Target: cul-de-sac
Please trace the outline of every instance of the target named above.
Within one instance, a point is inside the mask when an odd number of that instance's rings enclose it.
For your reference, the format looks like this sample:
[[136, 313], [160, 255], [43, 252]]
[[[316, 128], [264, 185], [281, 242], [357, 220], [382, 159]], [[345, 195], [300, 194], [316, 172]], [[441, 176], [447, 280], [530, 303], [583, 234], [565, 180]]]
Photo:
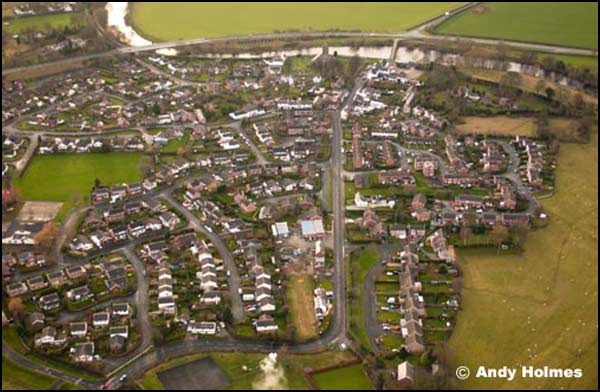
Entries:
[[598, 389], [598, 4], [594, 2], [249, 3], [4, 2], [2, 10], [2, 390], [92, 389], [241, 390], [296, 389], [332, 390], [415, 389]]

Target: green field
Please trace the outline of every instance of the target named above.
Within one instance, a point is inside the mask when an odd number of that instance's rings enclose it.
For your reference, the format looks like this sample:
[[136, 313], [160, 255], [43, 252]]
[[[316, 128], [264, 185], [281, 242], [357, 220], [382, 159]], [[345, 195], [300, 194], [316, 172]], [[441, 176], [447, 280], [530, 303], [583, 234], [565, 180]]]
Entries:
[[542, 202], [550, 217], [549, 225], [530, 234], [524, 254], [517, 256], [498, 256], [480, 251], [465, 251], [460, 253], [461, 266], [464, 273], [463, 309], [458, 315], [457, 325], [449, 343], [456, 365], [468, 365], [472, 373], [477, 365], [496, 366], [525, 364], [536, 366], [583, 368], [584, 376], [579, 379], [527, 379], [517, 378], [511, 382], [499, 379], [477, 379], [473, 377], [457, 386], [472, 389], [597, 389], [598, 382], [598, 137], [595, 133], [590, 144], [561, 144], [558, 161], [557, 178], [557, 194]]
[[370, 349], [370, 344], [369, 339], [365, 327], [364, 300], [364, 282], [368, 273], [377, 263], [382, 256], [375, 245], [371, 245], [361, 250], [360, 249], [352, 253], [350, 257], [351, 282], [350, 289], [352, 292], [352, 299], [350, 302], [350, 331], [365, 349]]
[[22, 177], [15, 179], [15, 185], [20, 191], [24, 200], [36, 200], [66, 202], [76, 198], [88, 200], [96, 178], [100, 180], [103, 185], [142, 181], [140, 167], [144, 157], [143, 153], [115, 152], [113, 153], [60, 154], [54, 155], [38, 155], [34, 156]]
[[460, 6], [465, 3], [455, 2], [437, 3], [433, 2], [419, 3], [415, 2], [393, 3], [281, 3], [238, 3], [234, 2], [220, 3], [156, 3], [143, 2], [134, 4], [131, 13], [133, 26], [138, 33], [152, 40], [173, 40], [206, 37], [228, 36], [271, 33], [278, 31], [320, 31], [336, 29], [357, 31], [397, 32], [403, 31]]
[[544, 43], [577, 47], [598, 48], [598, 3], [572, 2], [553, 3], [549, 2], [526, 2], [500, 3], [484, 3], [450, 18], [436, 28], [435, 33], [490, 38], [496, 38]]
[[19, 365], [2, 356], [2, 390], [48, 390], [56, 382], [56, 378], [36, 372], [35, 372]]
[[18, 34], [26, 30], [31, 29], [38, 31], [47, 31], [57, 29], [62, 29], [66, 27], [73, 27], [79, 23], [77, 15], [70, 13], [58, 13], [60, 14], [43, 15], [39, 16], [23, 17], [15, 18], [8, 21], [8, 25], [3, 25], [2, 30], [14, 34]]
[[325, 390], [372, 390], [373, 388], [363, 369], [361, 364], [358, 364], [324, 372], [318, 373], [313, 376], [320, 389]]

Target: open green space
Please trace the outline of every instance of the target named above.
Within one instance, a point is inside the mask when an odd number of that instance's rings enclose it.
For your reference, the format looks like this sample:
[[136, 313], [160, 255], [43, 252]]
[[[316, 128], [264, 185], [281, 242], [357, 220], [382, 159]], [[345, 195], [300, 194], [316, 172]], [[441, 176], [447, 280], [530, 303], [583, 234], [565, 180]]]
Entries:
[[56, 14], [14, 18], [6, 22], [9, 24], [3, 24], [2, 30], [14, 34], [18, 34], [27, 30], [42, 31], [48, 31], [58, 29], [62, 29], [66, 27], [73, 28], [80, 24], [79, 16], [71, 13], [58, 13]]
[[557, 190], [554, 196], [542, 201], [550, 220], [549, 225], [530, 234], [523, 255], [497, 255], [493, 252], [478, 250], [467, 250], [459, 252], [461, 269], [464, 273], [462, 295], [462, 310], [458, 314], [457, 324], [449, 343], [456, 365], [498, 367], [505, 365], [525, 364], [540, 367], [583, 369], [583, 378], [525, 379], [518, 377], [512, 382], [502, 379], [479, 379], [472, 377], [458, 384], [459, 388], [480, 389], [596, 389], [598, 384], [598, 296], [598, 137], [595, 133], [590, 144], [562, 144], [558, 158], [557, 179]]
[[396, 32], [403, 31], [465, 4], [458, 2], [413, 2], [391, 3], [380, 2], [338, 3], [271, 3], [261, 2], [245, 3], [235, 2], [213, 3], [185, 3], [181, 2], [161, 3], [140, 2], [134, 3], [130, 11], [132, 24], [138, 33], [153, 40], [173, 40], [203, 37], [234, 36], [252, 34], [263, 34], [281, 31], [322, 31], [338, 29], [347, 31]]
[[49, 389], [57, 381], [54, 377], [33, 371], [17, 364], [11, 361], [7, 358], [3, 356], [2, 359], [2, 390], [40, 390]]
[[598, 48], [598, 2], [494, 2], [480, 4], [446, 20], [435, 29], [435, 33], [474, 37], [495, 38], [578, 47], [593, 48]]
[[119, 152], [111, 153], [60, 154], [52, 155], [35, 155], [22, 177], [15, 179], [15, 185], [21, 192], [24, 199], [29, 200], [37, 200], [67, 202], [73, 197], [88, 198], [96, 180], [99, 179], [102, 185], [116, 184], [130, 182], [142, 181], [141, 166], [145, 156], [141, 153]]
[[364, 348], [368, 349], [370, 345], [369, 339], [365, 327], [364, 300], [364, 282], [368, 273], [377, 263], [382, 256], [374, 244], [357, 250], [350, 255], [350, 265], [351, 283], [349, 286], [351, 291], [350, 312], [350, 332], [360, 343]]
[[372, 390], [373, 388], [363, 369], [361, 364], [357, 364], [314, 374], [313, 377], [320, 389], [325, 390]]

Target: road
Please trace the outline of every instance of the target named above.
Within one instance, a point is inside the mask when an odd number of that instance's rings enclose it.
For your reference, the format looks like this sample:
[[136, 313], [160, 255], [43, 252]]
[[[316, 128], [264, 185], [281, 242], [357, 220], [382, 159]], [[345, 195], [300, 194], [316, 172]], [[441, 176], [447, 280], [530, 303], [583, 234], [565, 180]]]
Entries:
[[208, 229], [198, 217], [180, 204], [170, 193], [164, 192], [160, 196], [180, 213], [183, 214], [193, 228], [199, 231], [209, 238], [217, 250], [229, 273], [228, 281], [229, 285], [231, 308], [235, 323], [243, 323], [245, 316], [241, 297], [239, 293], [240, 283], [240, 278], [235, 260], [231, 252], [223, 240], [219, 235]]

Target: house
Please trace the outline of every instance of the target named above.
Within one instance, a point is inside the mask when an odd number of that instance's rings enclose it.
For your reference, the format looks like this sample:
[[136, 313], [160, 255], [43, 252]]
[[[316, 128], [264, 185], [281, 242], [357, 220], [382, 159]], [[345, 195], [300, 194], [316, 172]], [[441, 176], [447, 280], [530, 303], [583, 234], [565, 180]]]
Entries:
[[64, 270], [66, 274], [69, 279], [74, 280], [87, 277], [87, 273], [86, 269], [82, 266], [81, 265], [79, 266], [74, 266], [68, 267]]
[[60, 308], [60, 298], [57, 292], [49, 294], [43, 296], [39, 298], [38, 303], [42, 310], [47, 311], [49, 311]]
[[103, 328], [108, 326], [110, 322], [110, 316], [109, 312], [105, 311], [101, 312], [97, 312], [92, 315], [93, 327], [96, 328]]
[[116, 327], [111, 327], [109, 330], [109, 335], [111, 339], [116, 336], [120, 336], [127, 340], [128, 336], [128, 326], [114, 326]]
[[123, 317], [128, 317], [130, 314], [130, 307], [129, 303], [123, 302], [125, 303], [113, 303], [112, 306], [112, 314], [114, 318], [114, 316]]
[[92, 293], [88, 287], [89, 286], [83, 286], [67, 291], [66, 296], [68, 300], [77, 302], [86, 300], [92, 296]]
[[71, 336], [76, 337], [84, 337], [87, 335], [88, 329], [87, 322], [71, 322], [70, 325], [70, 332]]
[[94, 359], [94, 342], [87, 342], [81, 343], [76, 344], [74, 348], [71, 350], [73, 355], [74, 360], [79, 363], [84, 362], [92, 362]]
[[53, 345], [55, 342], [55, 338], [57, 334], [57, 332], [55, 328], [51, 326], [48, 326], [42, 329], [41, 333], [36, 335], [34, 340], [35, 346]]
[[278, 327], [274, 319], [270, 315], [263, 314], [256, 320], [255, 324], [256, 332], [262, 334], [266, 334], [277, 333]]
[[7, 284], [6, 291], [8, 296], [10, 297], [14, 297], [23, 295], [27, 293], [28, 291], [28, 287], [24, 282], [20, 282], [18, 283], [12, 283], [8, 285]]
[[217, 322], [205, 322], [189, 321], [187, 331], [192, 334], [207, 335], [215, 335], [217, 331]]
[[427, 201], [427, 200], [426, 196], [420, 193], [416, 194], [415, 194], [412, 200], [411, 205], [411, 209], [414, 211], [421, 208], [425, 208]]
[[[34, 312], [29, 314], [27, 318], [27, 324], [30, 330], [37, 331], [44, 327], [45, 321], [45, 315], [42, 313], [38, 312]], [[3, 315], [5, 317], [4, 312]]]
[[397, 378], [398, 384], [400, 389], [406, 389], [410, 387], [414, 383], [415, 377], [415, 370], [412, 364], [411, 365], [408, 361], [404, 361], [398, 365], [397, 370]]
[[162, 225], [172, 230], [175, 228], [180, 221], [179, 217], [172, 212], [170, 211], [166, 211], [159, 216], [159, 220], [161, 221]]

